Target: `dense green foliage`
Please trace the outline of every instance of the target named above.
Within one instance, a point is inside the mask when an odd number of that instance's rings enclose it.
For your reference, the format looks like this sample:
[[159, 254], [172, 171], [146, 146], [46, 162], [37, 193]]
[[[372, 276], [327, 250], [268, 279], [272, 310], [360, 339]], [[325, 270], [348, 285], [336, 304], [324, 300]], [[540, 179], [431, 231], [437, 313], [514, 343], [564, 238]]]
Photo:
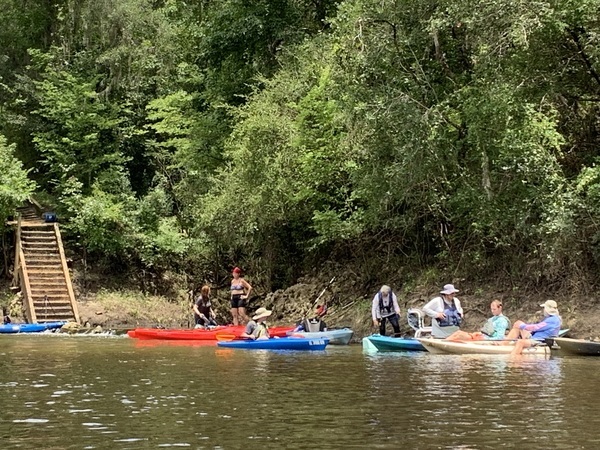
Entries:
[[600, 0], [478, 1], [418, 0], [212, 0], [95, 0], [26, 1], [0, 0], [0, 20], [8, 26], [0, 32], [0, 128], [40, 185], [58, 201], [72, 235], [87, 253], [105, 261], [128, 261], [156, 271], [171, 269], [198, 273], [209, 268], [243, 264], [261, 277], [267, 288], [291, 281], [307, 267], [330, 258], [357, 261], [366, 277], [377, 277], [382, 268], [437, 265], [456, 275], [470, 269], [502, 271], [540, 281], [562, 276], [594, 274], [600, 261], [600, 171], [598, 167], [600, 84]]
[[15, 144], [8, 145], [4, 136], [0, 134], [0, 219], [3, 223], [16, 209], [16, 208], [28, 198], [35, 188], [35, 185], [28, 177], [27, 171], [23, 169], [21, 161], [15, 158], [14, 153]]

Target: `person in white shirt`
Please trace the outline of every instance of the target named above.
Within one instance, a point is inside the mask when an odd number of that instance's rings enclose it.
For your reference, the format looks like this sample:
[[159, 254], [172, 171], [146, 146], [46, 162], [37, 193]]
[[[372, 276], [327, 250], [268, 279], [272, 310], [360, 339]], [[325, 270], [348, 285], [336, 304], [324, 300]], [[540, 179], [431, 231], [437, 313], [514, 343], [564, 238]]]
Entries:
[[463, 311], [459, 299], [454, 295], [460, 291], [451, 284], [446, 284], [440, 292], [440, 296], [434, 298], [423, 307], [423, 311], [432, 318], [432, 336], [436, 338], [445, 338], [449, 336], [460, 329], [460, 325], [463, 317]]
[[389, 321], [393, 328], [395, 334], [400, 334], [399, 322], [400, 310], [396, 296], [388, 285], [383, 285], [372, 301], [372, 317], [374, 326], [379, 326], [380, 335], [385, 336], [386, 328], [386, 322]]

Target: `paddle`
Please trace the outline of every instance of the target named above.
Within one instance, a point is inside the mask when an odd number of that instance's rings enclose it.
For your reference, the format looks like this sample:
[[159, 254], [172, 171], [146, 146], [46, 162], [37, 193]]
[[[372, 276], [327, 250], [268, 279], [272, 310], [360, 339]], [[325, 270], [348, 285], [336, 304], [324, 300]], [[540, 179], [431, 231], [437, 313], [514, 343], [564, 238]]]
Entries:
[[334, 276], [325, 287], [318, 296], [307, 311], [303, 314], [303, 318], [305, 318], [308, 313], [312, 310], [326, 291], [336, 279], [336, 276]]
[[229, 334], [225, 333], [221, 334], [219, 333], [215, 335], [217, 341], [232, 341], [239, 338], [240, 339], [244, 339], [234, 334]]

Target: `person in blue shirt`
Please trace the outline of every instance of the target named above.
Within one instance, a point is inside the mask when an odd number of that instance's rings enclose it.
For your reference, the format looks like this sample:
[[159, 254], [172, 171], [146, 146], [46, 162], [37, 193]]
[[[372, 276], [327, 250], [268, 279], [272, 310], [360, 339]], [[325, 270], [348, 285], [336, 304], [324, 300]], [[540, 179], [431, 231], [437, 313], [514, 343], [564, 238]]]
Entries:
[[522, 354], [523, 349], [531, 347], [536, 345], [548, 338], [557, 337], [559, 333], [562, 321], [559, 315], [557, 304], [554, 300], [548, 300], [539, 306], [543, 307], [544, 315], [544, 319], [537, 323], [528, 324], [522, 321], [516, 321], [506, 339], [517, 339], [514, 350], [511, 353], [511, 355], [518, 355]]
[[503, 303], [499, 300], [493, 300], [490, 305], [492, 317], [488, 319], [480, 331], [471, 333], [460, 330], [455, 332], [445, 339], [454, 341], [475, 340], [500, 340], [504, 339], [506, 333], [510, 326], [510, 321], [503, 313]]

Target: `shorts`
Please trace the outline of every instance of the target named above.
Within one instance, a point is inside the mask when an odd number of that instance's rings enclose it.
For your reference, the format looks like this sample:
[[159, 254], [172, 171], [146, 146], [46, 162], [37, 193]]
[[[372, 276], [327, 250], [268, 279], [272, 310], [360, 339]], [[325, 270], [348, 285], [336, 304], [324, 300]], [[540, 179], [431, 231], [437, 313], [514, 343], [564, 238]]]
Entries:
[[242, 299], [242, 294], [235, 294], [231, 296], [231, 308], [245, 308], [246, 306], [246, 299]]

